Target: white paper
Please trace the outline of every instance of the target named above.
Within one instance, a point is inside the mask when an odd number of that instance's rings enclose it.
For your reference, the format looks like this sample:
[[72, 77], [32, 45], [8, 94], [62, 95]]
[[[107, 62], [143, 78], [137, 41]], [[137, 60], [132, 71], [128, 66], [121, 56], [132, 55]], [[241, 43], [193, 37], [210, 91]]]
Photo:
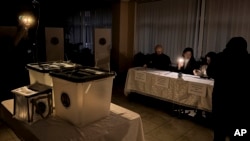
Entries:
[[29, 90], [27, 86], [25, 86], [12, 90], [13, 93], [25, 96], [29, 96], [37, 93], [37, 92], [30, 89]]
[[199, 96], [206, 97], [206, 85], [202, 84], [189, 82], [188, 89], [188, 93], [191, 94]]
[[182, 78], [186, 81], [198, 83], [202, 84], [211, 85], [213, 86], [214, 81], [210, 79], [205, 79], [198, 77], [200, 76], [188, 75], [183, 75], [183, 77]]

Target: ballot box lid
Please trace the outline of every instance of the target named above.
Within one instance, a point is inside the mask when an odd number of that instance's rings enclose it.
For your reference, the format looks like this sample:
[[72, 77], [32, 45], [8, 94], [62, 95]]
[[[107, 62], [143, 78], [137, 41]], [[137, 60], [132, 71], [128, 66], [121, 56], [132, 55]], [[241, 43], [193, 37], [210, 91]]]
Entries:
[[15, 93], [13, 94], [23, 95], [25, 97], [31, 97], [41, 94], [50, 94], [51, 91], [52, 93], [52, 87], [47, 85], [36, 82], [37, 83], [35, 83], [25, 86], [20, 87], [12, 90], [11, 92]]
[[111, 71], [108, 71], [93, 67], [87, 67], [83, 66], [72, 70], [54, 71], [49, 73], [52, 78], [55, 77], [69, 81], [78, 83], [90, 81], [96, 80], [109, 77], [114, 77], [116, 75], [115, 72]]
[[44, 62], [34, 63], [30, 63], [26, 65], [26, 68], [29, 69], [43, 73], [49, 73], [51, 71], [60, 70], [69, 69], [73, 69], [82, 65], [66, 61], [52, 61], [50, 62]]

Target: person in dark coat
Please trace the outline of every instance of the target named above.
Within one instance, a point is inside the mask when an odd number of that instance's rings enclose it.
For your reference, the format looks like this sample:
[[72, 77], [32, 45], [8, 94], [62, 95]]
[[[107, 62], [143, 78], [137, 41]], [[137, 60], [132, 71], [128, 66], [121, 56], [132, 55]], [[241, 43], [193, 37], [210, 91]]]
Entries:
[[169, 71], [171, 68], [171, 61], [169, 56], [163, 53], [163, 49], [162, 45], [159, 45], [159, 44], [155, 46], [155, 52], [152, 54], [148, 55], [148, 59], [146, 65], [145, 63], [144, 67], [152, 68], [156, 69]]
[[[212, 78], [213, 76], [212, 71], [213, 73], [213, 67], [209, 64], [211, 64], [212, 61], [213, 63], [215, 56], [216, 58], [216, 53], [212, 51], [208, 52], [205, 56], [204, 59], [201, 64], [199, 69], [196, 69], [193, 71], [194, 75], [198, 75], [199, 76], [208, 78]], [[211, 72], [208, 77], [207, 73], [207, 69], [208, 70]]]
[[247, 44], [246, 40], [242, 37], [233, 37], [228, 42], [225, 49], [220, 53], [216, 57], [214, 63], [214, 84], [212, 96], [212, 112], [214, 127], [214, 141], [225, 141], [226, 136], [230, 137], [230, 141], [250, 141], [249, 137], [250, 133], [245, 134], [244, 136], [239, 136], [237, 131], [241, 131], [241, 129], [245, 129], [250, 132], [249, 125], [250, 121], [249, 110], [250, 104], [250, 100], [248, 97], [250, 93], [249, 85], [250, 75], [250, 61], [249, 56], [247, 50]]
[[138, 53], [134, 55], [133, 62], [133, 67], [141, 67], [145, 64], [147, 63], [146, 60], [147, 59], [146, 55], [141, 52], [138, 52]]
[[217, 53], [213, 52], [208, 52], [205, 57], [207, 65], [206, 74], [209, 70], [210, 73], [206, 75], [210, 78], [213, 78], [214, 76], [214, 69], [213, 65], [210, 64], [214, 64], [213, 63], [216, 57]]
[[182, 55], [182, 56], [184, 60], [183, 62], [178, 62], [178, 71], [183, 73], [186, 74], [192, 74], [193, 76], [193, 72], [194, 70], [199, 68], [198, 62], [195, 59], [193, 55], [193, 49], [189, 47], [188, 47], [184, 49]]
[[1, 92], [0, 97], [0, 101], [2, 101], [8, 99], [13, 98], [13, 93], [11, 93], [11, 90], [28, 84], [29, 82], [29, 77], [27, 69], [25, 67], [26, 55], [25, 46], [21, 43], [23, 43], [23, 39], [26, 38], [27, 32], [25, 29], [20, 27], [21, 28], [17, 28], [17, 33], [13, 36], [8, 35], [4, 35], [0, 37], [0, 46], [2, 55], [0, 55], [0, 57], [2, 61], [2, 66], [1, 70], [3, 77], [1, 78], [0, 85], [0, 90]]

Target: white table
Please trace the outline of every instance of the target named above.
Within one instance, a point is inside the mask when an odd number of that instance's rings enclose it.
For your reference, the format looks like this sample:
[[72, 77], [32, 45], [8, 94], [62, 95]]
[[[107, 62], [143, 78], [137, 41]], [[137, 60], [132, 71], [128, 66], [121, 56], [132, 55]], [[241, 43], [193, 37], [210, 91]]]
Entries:
[[199, 109], [210, 112], [212, 108], [212, 93], [214, 80], [210, 79], [204, 79], [197, 76], [192, 75], [182, 74], [182, 78], [178, 78], [178, 73], [174, 72], [157, 70], [146, 68], [137, 67], [135, 68], [130, 68], [128, 71], [124, 91], [125, 95], [129, 95], [131, 92], [135, 92], [141, 94], [157, 98], [188, 107]]
[[111, 103], [110, 110], [110, 115], [105, 118], [90, 124], [84, 127], [77, 127], [57, 117], [52, 117], [45, 119], [40, 120], [30, 125], [26, 123], [19, 121], [12, 117], [13, 111], [13, 99], [2, 101], [0, 108], [0, 117], [12, 127], [19, 137], [26, 141], [31, 141], [29, 140], [36, 141], [145, 141], [142, 123], [140, 115], [134, 112], [119, 106]]

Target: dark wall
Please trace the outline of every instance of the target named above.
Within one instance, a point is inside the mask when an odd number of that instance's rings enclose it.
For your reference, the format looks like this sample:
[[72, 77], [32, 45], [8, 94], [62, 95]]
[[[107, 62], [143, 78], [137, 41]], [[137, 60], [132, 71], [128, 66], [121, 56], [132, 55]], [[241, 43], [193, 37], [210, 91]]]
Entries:
[[80, 10], [90, 9], [94, 9], [100, 7], [111, 7], [112, 3], [113, 3], [119, 0], [63, 0], [35, 0], [39, 3], [34, 2], [34, 0], [10, 0], [0, 1], [0, 17], [1, 15], [0, 25], [15, 25], [17, 24], [18, 14], [22, 11], [30, 11], [35, 13], [36, 15], [40, 13], [40, 23], [41, 25], [50, 26], [63, 26], [65, 21], [67, 17], [72, 15]]
[[21, 3], [17, 1], [18, 2], [14, 1], [15, 2], [11, 1], [1, 1], [0, 4], [0, 18], [1, 16], [0, 24], [3, 25], [16, 25], [17, 23], [17, 18], [18, 20], [17, 14], [20, 9], [21, 11], [21, 7], [24, 7]]
[[67, 21], [68, 18], [75, 15], [75, 13], [79, 13], [79, 11], [84, 10], [90, 10], [102, 7], [107, 7], [112, 8], [112, 4], [119, 0], [62, 0], [6, 0], [0, 2], [0, 15], [1, 19], [0, 22], [0, 26], [18, 26], [18, 17], [20, 13], [25, 11], [32, 12], [35, 16], [37, 21], [36, 25], [29, 29], [30, 42], [36, 43], [36, 45], [39, 50], [39, 61], [45, 61], [45, 53], [46, 55], [45, 46], [45, 27], [66, 27]]

